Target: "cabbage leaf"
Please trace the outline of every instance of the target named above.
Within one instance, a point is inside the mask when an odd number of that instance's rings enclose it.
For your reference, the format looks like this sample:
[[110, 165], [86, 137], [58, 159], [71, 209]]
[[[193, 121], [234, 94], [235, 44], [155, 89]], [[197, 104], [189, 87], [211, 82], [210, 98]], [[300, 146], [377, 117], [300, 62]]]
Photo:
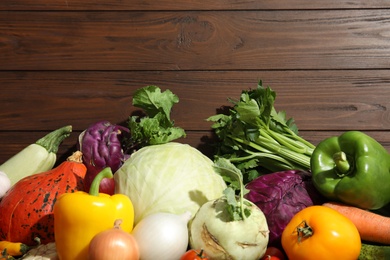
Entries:
[[133, 154], [114, 175], [116, 191], [114, 192], [127, 195], [131, 200], [133, 204], [135, 213], [135, 224], [152, 213], [163, 212], [178, 214], [190, 211], [193, 217], [202, 204], [208, 201], [222, 197], [223, 191], [228, 187], [222, 177], [214, 170], [213, 161], [198, 150], [188, 145], [175, 142], [170, 142], [165, 144], [145, 146]]

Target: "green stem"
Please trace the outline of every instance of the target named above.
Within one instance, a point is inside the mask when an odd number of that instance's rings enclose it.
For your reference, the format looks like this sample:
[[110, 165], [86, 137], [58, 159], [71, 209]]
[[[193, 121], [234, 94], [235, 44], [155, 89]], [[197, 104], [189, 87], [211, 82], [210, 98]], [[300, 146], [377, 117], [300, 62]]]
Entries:
[[255, 152], [248, 150], [244, 150], [245, 152], [249, 154], [249, 155], [244, 157], [230, 158], [229, 160], [232, 162], [238, 162], [256, 158], [266, 158], [271, 159], [278, 162], [282, 163], [286, 169], [290, 169], [294, 167], [294, 165], [290, 162], [282, 157], [279, 156], [274, 154], [268, 153]]
[[45, 148], [48, 152], [57, 153], [58, 151], [59, 146], [62, 142], [63, 140], [69, 136], [72, 131], [72, 126], [68, 125], [53, 131], [36, 141], [36, 144], [40, 145]]
[[[258, 122], [264, 127], [260, 130], [260, 134], [264, 134], [267, 139], [273, 140], [278, 143], [285, 146], [289, 149], [298, 153], [305, 154], [311, 156], [315, 147], [315, 146], [306, 140], [300, 137], [287, 127], [282, 128], [286, 132], [280, 133], [271, 129], [263, 122]], [[265, 133], [266, 130], [268, 134]]]
[[270, 158], [265, 157], [263, 158], [262, 159], [261, 164], [263, 167], [263, 168], [267, 169], [272, 172], [276, 172], [286, 170], [297, 169], [301, 169], [301, 166], [295, 165], [296, 164], [291, 164], [291, 162], [288, 162], [288, 164], [284, 163], [283, 162], [270, 159]]
[[312, 144], [296, 135], [297, 134], [291, 135], [281, 134], [276, 132], [272, 132], [275, 139], [280, 143], [284, 145], [288, 148], [298, 153], [305, 154], [309, 156], [311, 156], [314, 150], [315, 146]]
[[247, 218], [245, 214], [244, 207], [244, 189], [243, 180], [241, 176], [240, 179], [240, 203], [241, 215], [244, 221]]
[[293, 140], [287, 137], [282, 134], [277, 133], [272, 131], [268, 131], [269, 135], [267, 134], [269, 138], [272, 138], [276, 140], [277, 142], [278, 143], [285, 146], [289, 149], [295, 152], [303, 154], [306, 152], [306, 148]]
[[337, 171], [337, 175], [338, 175], [341, 177], [347, 174], [350, 170], [351, 166], [347, 158], [346, 154], [342, 151], [338, 152], [336, 152], [333, 156], [333, 160], [334, 160]]
[[90, 187], [89, 194], [93, 196], [99, 196], [99, 188], [101, 181], [105, 178], [113, 178], [113, 174], [111, 168], [109, 167], [107, 167], [105, 168], [97, 174], [92, 182]]
[[270, 151], [274, 154], [277, 154], [288, 161], [293, 163], [294, 164], [299, 165], [303, 167], [303, 170], [307, 170], [310, 169], [310, 156], [305, 155], [297, 153], [288, 149], [284, 148], [280, 145], [277, 145], [271, 141], [260, 135], [257, 141], [257, 142], [258, 143], [245, 141], [239, 138], [230, 135], [229, 137], [234, 140], [240, 143], [246, 144], [251, 147], [261, 152], [264, 148]]
[[289, 128], [285, 128], [285, 130], [289, 133], [291, 138], [295, 139], [295, 140], [300, 142], [305, 145], [312, 150], [314, 150], [315, 149], [315, 145], [314, 145], [308, 141], [301, 137], [295, 133], [290, 129]]
[[313, 235], [313, 229], [309, 226], [305, 220], [304, 219], [296, 229], [298, 236], [298, 243], [302, 242], [302, 238], [303, 239], [307, 238]]

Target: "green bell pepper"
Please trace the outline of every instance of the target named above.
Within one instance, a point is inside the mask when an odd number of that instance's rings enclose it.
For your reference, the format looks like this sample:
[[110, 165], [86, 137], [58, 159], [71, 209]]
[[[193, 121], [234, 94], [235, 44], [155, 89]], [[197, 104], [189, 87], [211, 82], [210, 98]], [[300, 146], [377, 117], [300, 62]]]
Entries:
[[371, 137], [359, 131], [347, 131], [341, 135], [328, 138], [320, 142], [314, 150], [310, 161], [313, 184], [321, 194], [331, 200], [339, 201], [365, 209], [377, 209], [381, 208], [390, 202], [390, 154], [381, 144]]

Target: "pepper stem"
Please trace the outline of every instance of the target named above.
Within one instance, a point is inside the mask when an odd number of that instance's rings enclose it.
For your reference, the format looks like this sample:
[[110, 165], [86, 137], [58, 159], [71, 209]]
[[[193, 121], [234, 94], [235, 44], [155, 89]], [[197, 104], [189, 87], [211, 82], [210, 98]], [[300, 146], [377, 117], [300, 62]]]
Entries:
[[120, 229], [121, 227], [120, 226], [122, 223], [123, 222], [122, 219], [116, 219], [114, 222], [114, 229]]
[[99, 187], [101, 182], [103, 178], [113, 178], [113, 176], [112, 171], [110, 167], [106, 167], [96, 175], [92, 182], [90, 187], [89, 194], [93, 196], [98, 196], [99, 194]]
[[351, 167], [349, 161], [347, 160], [347, 156], [343, 151], [339, 151], [341, 152], [338, 152], [333, 155], [333, 159], [335, 163], [337, 171], [337, 175], [341, 177], [347, 174]]
[[298, 236], [298, 243], [299, 243], [304, 239], [313, 235], [313, 231], [311, 227], [309, 226], [305, 220], [303, 220], [298, 226], [296, 229]]

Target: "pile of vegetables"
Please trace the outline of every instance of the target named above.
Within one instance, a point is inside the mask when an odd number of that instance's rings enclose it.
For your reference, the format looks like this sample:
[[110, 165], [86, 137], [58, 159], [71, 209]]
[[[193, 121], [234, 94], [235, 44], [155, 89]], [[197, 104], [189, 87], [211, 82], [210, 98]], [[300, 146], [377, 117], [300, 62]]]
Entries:
[[115, 174], [116, 192], [127, 195], [131, 200], [135, 209], [135, 225], [149, 215], [154, 213], [165, 212], [176, 214], [181, 214], [187, 211], [194, 215], [201, 205], [212, 199], [218, 198], [222, 195], [226, 185], [222, 177], [217, 174], [214, 170], [212, 161], [196, 149], [188, 145], [174, 142], [170, 142], [165, 144], [149, 146], [143, 148], [133, 154]]
[[0, 259], [58, 259], [62, 260], [93, 259], [167, 259], [189, 260], [196, 259], [277, 259], [281, 260], [292, 259], [390, 259], [390, 154], [374, 139], [359, 131], [350, 131], [323, 140], [316, 146], [299, 135], [298, 128], [292, 118], [288, 119], [284, 111], [277, 111], [274, 105], [276, 93], [260, 81], [255, 89], [243, 90], [238, 100], [229, 99], [232, 105], [226, 114], [216, 114], [207, 118], [216, 134], [214, 158], [209, 158], [190, 145], [180, 143], [176, 140], [186, 136], [184, 129], [176, 126], [170, 116], [173, 105], [179, 102], [179, 98], [169, 90], [162, 91], [156, 86], [147, 86], [134, 92], [132, 105], [142, 110], [137, 116], [130, 116], [124, 126], [104, 120], [91, 123], [79, 136], [75, 152], [65, 161], [54, 168], [58, 147], [72, 131], [72, 126], [65, 126], [51, 132], [0, 165]]
[[10, 188], [0, 202], [0, 239], [8, 241], [19, 242], [30, 246], [35, 245], [35, 238], [39, 237], [42, 243], [54, 242], [54, 223], [53, 208], [59, 195], [71, 192], [80, 191], [84, 189], [83, 180], [86, 173], [86, 167], [81, 161], [81, 152], [76, 152], [57, 167], [50, 170], [31, 175], [23, 178]]
[[[95, 176], [106, 167], [110, 167], [114, 173], [122, 166], [125, 160], [129, 158], [131, 153], [149, 145], [163, 144], [185, 136], [186, 135], [184, 129], [175, 126], [173, 120], [171, 120], [170, 115], [173, 105], [179, 102], [178, 97], [169, 90], [162, 91], [156, 86], [147, 86], [136, 91], [133, 96], [133, 106], [143, 109], [144, 116], [130, 116], [127, 127], [112, 124], [107, 121], [103, 121], [97, 122], [91, 125], [79, 135], [78, 148], [83, 154], [83, 160], [87, 167], [87, 174], [85, 180], [87, 192]], [[109, 194], [114, 194], [115, 190], [115, 185], [113, 180], [105, 179], [100, 183], [100, 191]]]

